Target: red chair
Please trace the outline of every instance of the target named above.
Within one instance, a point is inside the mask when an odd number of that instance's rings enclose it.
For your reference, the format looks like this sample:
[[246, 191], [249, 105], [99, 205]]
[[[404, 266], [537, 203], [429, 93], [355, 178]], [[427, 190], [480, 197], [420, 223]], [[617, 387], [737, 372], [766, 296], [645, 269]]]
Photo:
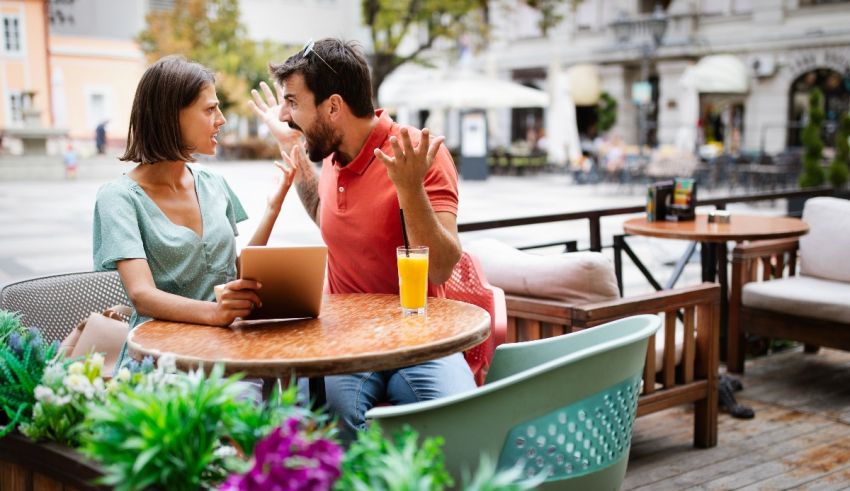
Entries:
[[486, 310], [491, 315], [491, 334], [483, 343], [464, 352], [464, 356], [474, 375], [477, 385], [482, 385], [490, 366], [496, 346], [505, 342], [507, 320], [505, 299], [503, 290], [488, 283], [478, 260], [467, 252], [463, 252], [460, 261], [455, 265], [451, 277], [446, 283], [446, 297], [452, 299], [476, 305]]

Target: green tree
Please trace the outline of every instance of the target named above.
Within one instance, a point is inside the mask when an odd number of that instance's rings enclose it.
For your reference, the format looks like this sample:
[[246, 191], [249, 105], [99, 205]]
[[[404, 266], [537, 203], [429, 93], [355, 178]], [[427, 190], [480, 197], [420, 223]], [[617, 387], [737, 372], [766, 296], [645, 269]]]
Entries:
[[175, 0], [173, 8], [169, 10], [151, 10], [146, 17], [146, 28], [138, 35], [138, 41], [149, 63], [169, 54], [180, 54], [193, 61], [197, 61], [215, 71], [218, 91], [222, 109], [249, 114], [241, 102], [252, 87], [256, 87], [259, 81], [267, 78], [267, 65], [270, 60], [283, 58], [295, 49], [268, 41], [256, 43], [247, 38], [245, 28], [241, 23], [238, 0]]
[[801, 187], [821, 186], [825, 180], [825, 174], [821, 166], [824, 144], [821, 136], [822, 124], [824, 119], [823, 94], [818, 88], [813, 88], [809, 96], [809, 120], [802, 134], [802, 140], [804, 147], [803, 169], [798, 181]]
[[838, 130], [836, 135], [835, 156], [829, 169], [829, 180], [833, 187], [837, 189], [844, 187], [850, 177], [850, 169], [847, 168], [850, 163], [850, 133], [850, 114], [845, 112], [840, 118]]
[[[462, 34], [469, 35], [475, 47], [483, 47], [489, 39], [489, 0], [362, 0], [362, 19], [369, 32], [373, 51], [369, 59], [372, 71], [373, 94], [377, 97], [379, 87], [394, 70], [408, 62], [428, 64], [421, 56], [440, 39], [458, 39]], [[521, 0], [527, 5], [541, 12], [540, 28], [544, 33], [562, 20], [558, 4], [569, 3], [574, 9], [580, 0]], [[414, 48], [401, 55], [399, 50], [403, 42], [407, 47], [411, 41], [415, 42]]]

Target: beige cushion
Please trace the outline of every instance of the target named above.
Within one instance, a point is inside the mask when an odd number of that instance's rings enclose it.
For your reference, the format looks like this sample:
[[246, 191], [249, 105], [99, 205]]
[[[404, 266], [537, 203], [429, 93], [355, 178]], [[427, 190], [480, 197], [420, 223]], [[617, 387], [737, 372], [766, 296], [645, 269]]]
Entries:
[[845, 259], [850, 247], [850, 200], [827, 197], [818, 197], [807, 200], [802, 218], [810, 227], [810, 232], [800, 238], [801, 274], [836, 281], [850, 282], [850, 261]]
[[549, 255], [525, 253], [495, 239], [480, 239], [464, 245], [464, 249], [478, 258], [490, 283], [503, 289], [506, 293], [534, 297], [558, 300], [577, 305], [616, 299], [619, 295], [613, 264], [603, 254], [595, 252], [579, 252]]
[[843, 323], [850, 321], [850, 283], [833, 281], [807, 276], [799, 276], [761, 282], [752, 282], [745, 285], [742, 292], [742, 304], [748, 307], [763, 309], [783, 313]]
[[92, 352], [104, 353], [104, 364], [102, 374], [112, 374], [115, 364], [128, 334], [129, 326], [127, 322], [107, 317], [99, 313], [92, 313], [85, 322], [77, 338], [68, 355], [72, 357], [84, 356]]

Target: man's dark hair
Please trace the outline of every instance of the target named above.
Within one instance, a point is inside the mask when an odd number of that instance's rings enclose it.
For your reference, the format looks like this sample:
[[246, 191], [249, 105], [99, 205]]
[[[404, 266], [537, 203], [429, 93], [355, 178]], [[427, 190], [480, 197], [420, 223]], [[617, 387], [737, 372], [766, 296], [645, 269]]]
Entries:
[[162, 161], [195, 161], [191, 154], [194, 149], [184, 143], [180, 129], [179, 116], [181, 110], [191, 105], [206, 85], [214, 85], [215, 81], [213, 73], [202, 65], [188, 61], [180, 56], [173, 55], [161, 58], [146, 70], [137, 87], [130, 117], [127, 146], [124, 154], [119, 160], [141, 163], [154, 163]]
[[345, 42], [338, 39], [326, 38], [315, 42], [308, 54], [303, 49], [280, 64], [269, 63], [269, 70], [279, 84], [283, 84], [286, 79], [295, 74], [301, 74], [304, 78], [306, 86], [314, 95], [316, 106], [334, 94], [339, 94], [356, 117], [366, 117], [375, 114], [372, 99], [371, 77], [368, 65], [356, 42]]

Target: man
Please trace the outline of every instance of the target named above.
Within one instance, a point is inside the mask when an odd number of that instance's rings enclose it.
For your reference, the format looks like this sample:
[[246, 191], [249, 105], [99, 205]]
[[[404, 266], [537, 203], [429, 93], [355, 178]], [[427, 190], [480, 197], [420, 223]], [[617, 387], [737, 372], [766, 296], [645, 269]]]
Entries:
[[[297, 169], [295, 184], [303, 206], [320, 229], [328, 250], [328, 281], [330, 293], [399, 293], [395, 250], [403, 241], [399, 208], [403, 209], [410, 244], [429, 246], [429, 296], [444, 296], [444, 284], [462, 253], [457, 231], [457, 171], [441, 137], [432, 139], [428, 133], [395, 124], [384, 111], [373, 109], [369, 67], [355, 45], [334, 39], [322, 39], [280, 64], [269, 66], [283, 101], [279, 101], [265, 83], [261, 85], [266, 101], [254, 90], [251, 105], [277, 138], [284, 158]], [[473, 377], [460, 352], [445, 358], [397, 370], [326, 377], [326, 394], [331, 411], [340, 417], [342, 437], [350, 441], [365, 424], [364, 412], [383, 400], [398, 404], [427, 400], [474, 389]], [[287, 126], [304, 134], [305, 150], [293, 144]], [[322, 163], [320, 176], [307, 159]]]

